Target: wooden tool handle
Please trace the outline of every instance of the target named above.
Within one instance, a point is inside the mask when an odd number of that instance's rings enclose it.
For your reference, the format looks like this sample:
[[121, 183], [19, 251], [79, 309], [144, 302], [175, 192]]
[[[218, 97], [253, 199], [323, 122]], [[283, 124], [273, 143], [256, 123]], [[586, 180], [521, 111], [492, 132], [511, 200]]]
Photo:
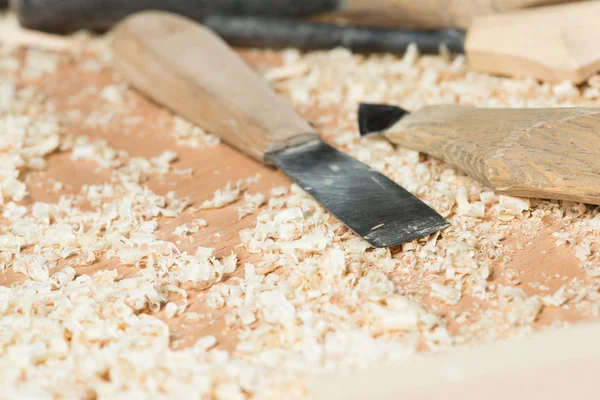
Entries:
[[370, 25], [403, 27], [428, 29], [439, 28], [468, 28], [476, 17], [500, 13], [513, 10], [582, 0], [431, 0], [427, 1], [405, 0], [346, 0], [341, 2], [337, 12], [323, 15], [319, 19], [328, 21], [341, 19], [348, 23]]
[[447, 105], [427, 107], [404, 117], [387, 132], [386, 136], [394, 143], [432, 155], [445, 161], [497, 191], [518, 196], [566, 200], [595, 204], [600, 204], [600, 112], [600, 108], [492, 109]]
[[113, 46], [115, 53], [115, 66], [132, 85], [159, 103], [167, 107], [210, 132], [218, 135], [229, 144], [259, 161], [264, 161], [265, 153], [278, 150], [317, 138], [309, 123], [296, 114], [293, 108], [276, 94], [272, 88], [233, 51], [224, 41], [202, 26], [184, 17], [164, 12], [141, 12], [124, 20], [115, 28]]
[[530, 76], [548, 82], [559, 82], [567, 80], [579, 85], [600, 69], [600, 32], [598, 21], [600, 21], [600, 2], [592, 1], [573, 4], [546, 7], [478, 18], [468, 32], [465, 45], [469, 65], [472, 69], [484, 72], [515, 76]]

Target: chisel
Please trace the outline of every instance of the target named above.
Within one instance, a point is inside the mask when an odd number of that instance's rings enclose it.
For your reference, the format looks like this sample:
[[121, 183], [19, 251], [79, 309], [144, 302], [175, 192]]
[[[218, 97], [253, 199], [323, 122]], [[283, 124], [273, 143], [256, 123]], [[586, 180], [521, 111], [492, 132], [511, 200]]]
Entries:
[[[500, 14], [476, 17], [466, 33], [461, 29], [419, 30], [358, 26], [344, 26], [290, 18], [284, 16], [304, 15], [321, 8], [326, 8], [337, 2], [320, 1], [297, 2], [298, 6], [287, 9], [284, 5], [290, 0], [262, 0], [251, 2], [243, 0], [229, 0], [217, 2], [213, 0], [156, 2], [159, 0], [125, 2], [112, 0], [100, 7], [98, 1], [21, 0], [14, 3], [21, 25], [30, 28], [48, 30], [91, 29], [107, 29], [120, 18], [138, 9], [155, 4], [157, 8], [168, 8], [201, 22], [232, 45], [275, 48], [294, 47], [308, 50], [327, 49], [342, 46], [358, 52], [380, 52], [403, 53], [410, 43], [415, 43], [422, 53], [437, 53], [443, 42], [451, 52], [465, 53], [471, 70], [502, 75], [522, 77], [527, 76], [553, 83], [567, 80], [579, 85], [600, 69], [600, 31], [595, 23], [600, 17], [600, 2], [596, 1], [540, 7]], [[219, 11], [228, 15], [218, 15]]]
[[528, 76], [550, 83], [569, 81], [579, 85], [600, 70], [600, 32], [595, 21], [600, 21], [600, 1], [595, 1], [542, 7], [476, 18], [466, 33], [460, 29], [426, 30], [395, 29], [349, 26], [340, 26], [306, 21], [265, 18], [257, 19], [213, 16], [206, 19], [205, 24], [231, 44], [261, 47], [276, 47], [293, 46], [306, 49], [323, 49], [341, 46], [360, 52], [383, 52], [402, 53], [410, 43], [415, 43], [422, 53], [438, 53], [442, 42], [452, 52], [465, 53], [470, 70], [508, 76], [524, 77]]
[[115, 67], [132, 86], [149, 97], [212, 133], [220, 136], [225, 142], [258, 161], [277, 166], [349, 228], [375, 247], [389, 247], [433, 233], [447, 226], [448, 222], [431, 208], [390, 179], [322, 141], [307, 122], [286, 102], [220, 38], [206, 28], [187, 18], [165, 12], [142, 12], [124, 19], [114, 30], [113, 44]]
[[475, 17], [543, 5], [569, 2], [582, 0], [432, 0], [426, 1], [404, 0], [11, 0], [23, 26], [32, 29], [51, 31], [63, 31], [80, 29], [107, 30], [122, 18], [135, 12], [147, 10], [157, 10], [173, 12], [200, 21], [210, 15], [292, 17], [314, 17], [331, 21], [337, 21], [341, 18], [354, 24], [377, 26], [421, 28], [433, 29], [444, 28], [467, 28]]
[[600, 205], [600, 116], [600, 108], [569, 107], [565, 108], [482, 108], [453, 105], [428, 106], [412, 113], [392, 105], [370, 104], [360, 104], [358, 114], [360, 134], [382, 133], [395, 144], [428, 154], [445, 161], [498, 192], [518, 196], [572, 201]]

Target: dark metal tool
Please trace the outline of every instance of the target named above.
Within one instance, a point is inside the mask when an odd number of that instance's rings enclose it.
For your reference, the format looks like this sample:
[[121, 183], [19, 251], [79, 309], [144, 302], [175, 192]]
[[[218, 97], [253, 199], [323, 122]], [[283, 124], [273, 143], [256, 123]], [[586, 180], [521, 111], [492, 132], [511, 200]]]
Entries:
[[108, 30], [124, 17], [140, 11], [151, 10], [157, 10], [166, 11], [185, 16], [199, 22], [211, 15], [251, 16], [294, 17], [309, 15], [335, 9], [340, 0], [182, 0], [11, 0], [12, 5], [16, 12], [21, 25], [27, 28], [60, 33], [82, 29], [103, 31]]
[[344, 224], [375, 247], [389, 247], [433, 233], [447, 226], [448, 222], [430, 207], [387, 177], [323, 142], [308, 123], [263, 80], [221, 39], [209, 30], [187, 18], [164, 12], [143, 12], [127, 18], [115, 28], [113, 43], [116, 67], [131, 85], [154, 100], [222, 138], [225, 142], [259, 161], [278, 166]]
[[163, 10], [182, 15], [204, 24], [232, 45], [239, 46], [276, 48], [293, 47], [306, 50], [331, 49], [337, 47], [344, 47], [357, 52], [378, 52], [403, 53], [410, 43], [416, 43], [422, 53], [438, 53], [440, 44], [444, 43], [451, 52], [464, 53], [465, 31], [458, 29], [421, 30], [345, 25], [315, 22], [298, 18], [339, 8], [340, 0], [309, 0], [305, 1], [283, 0], [117, 0], [14, 0], [13, 5], [21, 25], [26, 28], [52, 32], [64, 33], [82, 29], [100, 31], [108, 30], [121, 19], [137, 11], [150, 10]]
[[427, 205], [386, 176], [332, 147], [318, 138], [305, 144], [275, 152], [267, 153], [266, 157], [273, 162], [324, 206], [329, 211], [352, 230], [375, 247], [389, 247], [431, 234], [449, 225], [445, 219]]
[[407, 111], [394, 105], [380, 104], [360, 103], [358, 110], [358, 115], [359, 131], [362, 136], [383, 131], [390, 128], [404, 116], [408, 113]]
[[383, 52], [400, 54], [404, 52], [411, 43], [415, 43], [418, 47], [420, 52], [426, 54], [439, 54], [440, 45], [445, 44], [450, 51], [456, 53], [464, 53], [465, 31], [458, 29], [420, 30], [339, 25], [288, 18], [254, 17], [249, 16], [241, 17], [216, 15], [207, 17], [203, 20], [203, 24], [211, 29], [230, 44], [238, 46], [280, 48], [291, 47], [307, 50], [331, 49], [337, 47], [343, 47], [356, 52], [367, 52], [372, 53]]

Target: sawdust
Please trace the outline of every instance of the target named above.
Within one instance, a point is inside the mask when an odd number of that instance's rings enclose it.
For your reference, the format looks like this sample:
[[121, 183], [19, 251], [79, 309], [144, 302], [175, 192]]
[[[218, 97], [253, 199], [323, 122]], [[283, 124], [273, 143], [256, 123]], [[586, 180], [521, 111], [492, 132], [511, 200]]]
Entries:
[[[343, 49], [315, 53], [248, 51], [243, 55], [275, 84], [331, 143], [387, 175], [432, 205], [453, 223], [447, 230], [393, 249], [372, 250], [280, 173], [254, 163], [206, 133], [140, 97], [111, 69], [109, 51], [97, 43], [92, 52], [70, 56], [0, 46], [0, 118], [4, 141], [1, 147], [2, 224], [0, 234], [1, 291], [0, 382], [16, 395], [62, 397], [139, 397], [150, 394], [239, 398], [307, 397], [307, 380], [321, 372], [407, 359], [417, 352], [529, 334], [537, 328], [597, 317], [600, 307], [598, 272], [600, 218], [596, 207], [560, 202], [498, 196], [442, 162], [377, 139], [358, 137], [354, 112], [358, 101], [382, 101], [412, 109], [439, 102], [487, 106], [598, 105], [591, 93], [599, 78], [580, 88], [542, 84], [529, 79], [505, 79], [469, 72], [463, 57], [420, 57], [414, 46], [402, 57], [353, 55]], [[241, 180], [255, 194], [242, 195]], [[192, 167], [193, 175], [176, 173]]]

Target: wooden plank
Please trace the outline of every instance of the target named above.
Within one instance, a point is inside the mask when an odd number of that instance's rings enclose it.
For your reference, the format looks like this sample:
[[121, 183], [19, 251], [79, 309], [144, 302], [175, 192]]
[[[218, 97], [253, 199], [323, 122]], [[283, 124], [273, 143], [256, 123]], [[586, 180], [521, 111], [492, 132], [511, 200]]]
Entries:
[[592, 323], [565, 329], [552, 330], [529, 337], [479, 347], [454, 350], [442, 355], [428, 355], [412, 359], [403, 364], [374, 367], [364, 370], [325, 375], [313, 383], [315, 398], [319, 400], [343, 399], [350, 400], [375, 398], [381, 400], [395, 399], [412, 400], [422, 399], [475, 400], [483, 398], [491, 400], [525, 400], [532, 399], [561, 400], [566, 398], [587, 399], [597, 398], [597, 373], [600, 369], [600, 344], [596, 339], [600, 334], [600, 324]]

